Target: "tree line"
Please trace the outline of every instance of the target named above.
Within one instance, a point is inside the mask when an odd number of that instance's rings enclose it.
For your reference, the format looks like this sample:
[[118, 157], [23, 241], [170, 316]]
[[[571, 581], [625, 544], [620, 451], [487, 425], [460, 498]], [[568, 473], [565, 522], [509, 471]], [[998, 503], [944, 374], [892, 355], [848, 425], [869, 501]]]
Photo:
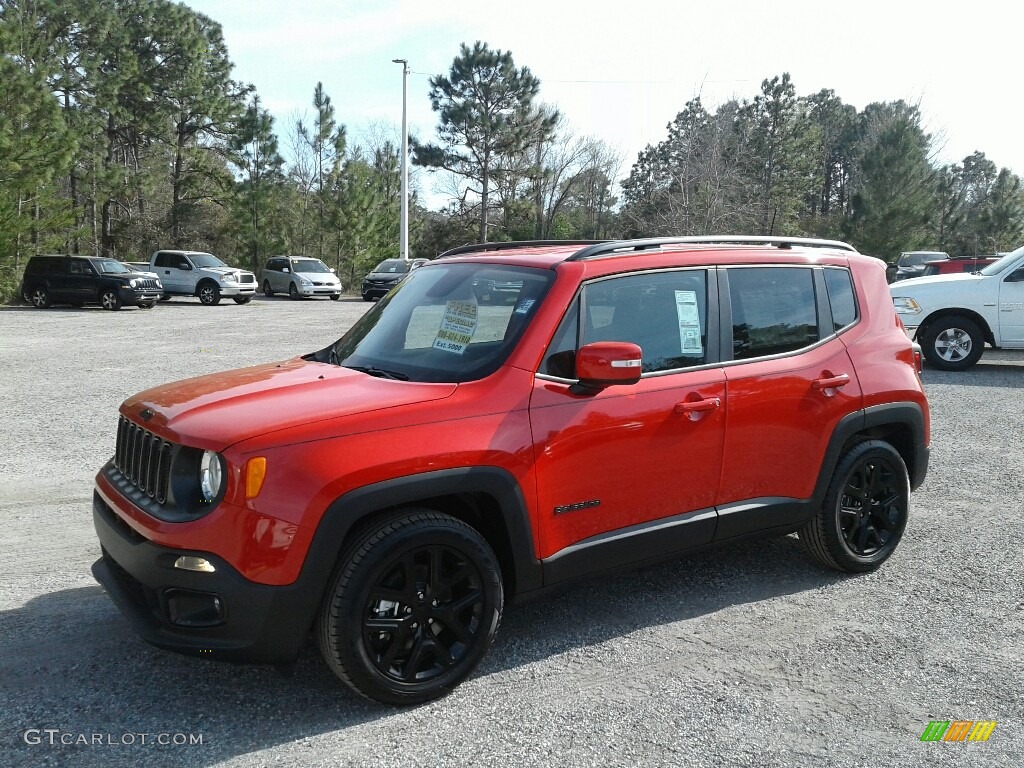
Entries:
[[[272, 254], [300, 254], [321, 257], [352, 283], [380, 259], [398, 256], [401, 149], [386, 130], [354, 142], [322, 82], [311, 87], [310, 111], [278, 125], [253, 86], [236, 80], [219, 23], [171, 0], [6, 0], [0, 8], [0, 293], [10, 298], [28, 256], [43, 252], [77, 252], [138, 261], [160, 247], [208, 250], [233, 263], [256, 269]], [[917, 107], [900, 102], [870, 104], [860, 113], [831, 91], [799, 97], [787, 73], [767, 80], [753, 99], [727, 102], [711, 112], [695, 97], [668, 126], [666, 139], [643, 150], [622, 180], [623, 158], [599, 138], [573, 135], [558, 110], [540, 100], [540, 79], [506, 52], [478, 42], [461, 46], [448, 72], [431, 77], [428, 96], [438, 119], [434, 141], [411, 140], [411, 163], [443, 189], [448, 204], [429, 211], [414, 191], [410, 206], [410, 255], [431, 257], [451, 246], [482, 241], [735, 233], [826, 236], [848, 240], [865, 252], [891, 259], [902, 250], [941, 249], [956, 254], [991, 253], [1016, 247], [1024, 234], [1024, 195], [1019, 177], [977, 152], [956, 165], [938, 166]]]

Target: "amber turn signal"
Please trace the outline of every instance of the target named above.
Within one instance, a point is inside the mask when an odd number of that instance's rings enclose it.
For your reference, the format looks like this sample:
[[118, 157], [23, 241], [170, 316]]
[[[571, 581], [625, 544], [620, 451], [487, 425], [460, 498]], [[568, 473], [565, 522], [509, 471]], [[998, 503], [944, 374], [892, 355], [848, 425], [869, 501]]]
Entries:
[[246, 499], [253, 499], [260, 493], [266, 474], [266, 457], [255, 457], [247, 460], [245, 475]]

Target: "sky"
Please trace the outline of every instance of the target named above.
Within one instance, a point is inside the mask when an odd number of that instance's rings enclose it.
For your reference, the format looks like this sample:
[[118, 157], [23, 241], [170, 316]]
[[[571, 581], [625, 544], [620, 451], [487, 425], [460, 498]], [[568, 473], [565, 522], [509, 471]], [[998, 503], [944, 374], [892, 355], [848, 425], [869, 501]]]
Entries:
[[[527, 66], [541, 80], [540, 101], [557, 106], [576, 135], [598, 137], [623, 154], [623, 179], [641, 150], [666, 138], [666, 125], [697, 94], [711, 112], [730, 98], [752, 99], [763, 80], [789, 71], [798, 95], [810, 95], [826, 87], [860, 111], [870, 102], [901, 100], [920, 105], [926, 131], [935, 137], [936, 163], [954, 163], [979, 150], [997, 165], [1024, 177], [1024, 107], [1020, 98], [1020, 11], [1007, 0], [974, 0], [969, 3], [861, 0], [857, 2], [716, 0], [696, 3], [673, 0], [472, 2], [461, 0], [184, 0], [185, 4], [221, 23], [236, 79], [255, 85], [264, 106], [275, 116], [280, 143], [296, 115], [312, 115], [311, 99], [316, 82], [321, 80], [353, 142], [375, 132], [401, 137], [402, 67], [391, 59], [408, 59], [408, 121], [410, 134], [429, 141], [437, 122], [429, 103], [429, 77], [447, 72], [461, 44], [482, 40], [494, 49], [510, 51], [517, 66]], [[420, 172], [416, 181], [426, 199], [432, 197], [432, 181]]]

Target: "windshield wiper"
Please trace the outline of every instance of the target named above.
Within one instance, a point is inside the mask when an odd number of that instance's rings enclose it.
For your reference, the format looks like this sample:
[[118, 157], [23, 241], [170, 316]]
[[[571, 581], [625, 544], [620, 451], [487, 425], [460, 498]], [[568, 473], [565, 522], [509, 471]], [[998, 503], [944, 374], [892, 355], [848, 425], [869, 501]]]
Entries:
[[377, 368], [370, 366], [366, 367], [360, 366], [344, 366], [350, 369], [365, 373], [369, 375], [381, 378], [393, 380], [408, 381], [410, 377], [401, 373]]

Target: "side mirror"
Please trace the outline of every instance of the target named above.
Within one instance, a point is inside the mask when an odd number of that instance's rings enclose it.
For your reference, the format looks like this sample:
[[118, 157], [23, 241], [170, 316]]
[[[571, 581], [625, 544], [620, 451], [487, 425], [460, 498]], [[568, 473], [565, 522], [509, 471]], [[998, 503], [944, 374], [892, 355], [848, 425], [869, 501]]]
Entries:
[[283, 267], [281, 271], [284, 273], [290, 273], [290, 269], [287, 267]]
[[638, 383], [642, 372], [642, 350], [638, 345], [627, 342], [596, 342], [582, 346], [578, 351], [576, 357], [576, 372], [579, 379], [578, 387], [586, 391], [596, 391], [614, 385], [626, 385]]
[[336, 273], [336, 269], [334, 268], [329, 267], [330, 272], [332, 273]]

